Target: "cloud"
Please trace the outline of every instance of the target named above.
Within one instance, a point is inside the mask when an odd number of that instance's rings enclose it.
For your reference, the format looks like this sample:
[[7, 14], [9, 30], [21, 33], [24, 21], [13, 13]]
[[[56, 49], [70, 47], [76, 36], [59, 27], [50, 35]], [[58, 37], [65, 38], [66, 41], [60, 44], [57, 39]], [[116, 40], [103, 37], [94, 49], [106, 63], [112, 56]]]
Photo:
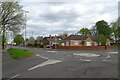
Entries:
[[109, 23], [113, 21], [117, 20], [118, 9], [117, 2], [119, 0], [111, 1], [110, 1], [107, 0], [106, 4], [103, 0], [97, 1], [99, 0], [95, 1], [81, 0], [81, 2], [31, 2], [26, 2], [20, 3], [24, 6], [23, 9], [29, 11], [29, 13], [27, 15], [27, 34], [30, 38], [32, 30], [34, 32], [34, 36], [37, 37], [39, 35], [46, 36], [50, 34], [58, 34], [62, 32], [75, 33], [81, 29], [83, 27], [85, 27], [90, 28], [92, 24], [93, 26], [97, 21], [102, 20], [104, 20], [108, 22]]

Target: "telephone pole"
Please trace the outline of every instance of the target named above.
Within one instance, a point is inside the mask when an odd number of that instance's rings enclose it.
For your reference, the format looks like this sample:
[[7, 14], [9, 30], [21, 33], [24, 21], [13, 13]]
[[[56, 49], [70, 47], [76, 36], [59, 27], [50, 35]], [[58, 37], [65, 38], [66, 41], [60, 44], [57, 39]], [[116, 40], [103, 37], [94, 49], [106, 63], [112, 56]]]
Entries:
[[25, 49], [26, 47], [26, 31], [27, 19], [27, 14], [25, 13], [30, 13], [28, 11], [24, 10], [22, 10], [24, 14], [25, 18], [24, 28], [25, 30], [25, 40], [24, 45], [25, 43]]

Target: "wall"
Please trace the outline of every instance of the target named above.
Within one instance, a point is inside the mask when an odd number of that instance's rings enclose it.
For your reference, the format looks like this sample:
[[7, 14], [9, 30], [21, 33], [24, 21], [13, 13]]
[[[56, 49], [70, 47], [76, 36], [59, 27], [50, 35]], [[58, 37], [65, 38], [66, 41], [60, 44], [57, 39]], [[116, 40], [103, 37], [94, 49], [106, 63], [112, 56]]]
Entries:
[[[57, 49], [67, 49], [80, 50], [96, 50], [105, 49], [105, 46], [58, 46]], [[107, 46], [107, 49], [113, 48], [117, 48], [117, 46]]]
[[[81, 40], [70, 40], [70, 46], [83, 46], [81, 44]], [[77, 41], [78, 45], [73, 44]]]

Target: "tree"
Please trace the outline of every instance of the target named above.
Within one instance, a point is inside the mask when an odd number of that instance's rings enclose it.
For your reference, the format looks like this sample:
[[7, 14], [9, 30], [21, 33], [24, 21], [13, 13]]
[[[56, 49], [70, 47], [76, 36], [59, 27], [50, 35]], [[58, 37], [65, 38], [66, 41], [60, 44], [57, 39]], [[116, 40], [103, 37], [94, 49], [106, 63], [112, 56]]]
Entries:
[[60, 36], [68, 35], [68, 33], [67, 32], [63, 32], [58, 34]]
[[15, 39], [14, 37], [14, 43], [15, 41], [16, 45], [19, 45], [24, 42], [24, 37], [23, 39], [22, 35], [18, 35], [20, 34], [16, 35]]
[[112, 22], [111, 25], [112, 26], [111, 29], [112, 29], [115, 40], [115, 42], [117, 42], [118, 34], [118, 22], [116, 21], [117, 22]]
[[27, 37], [25, 41], [28, 41], [29, 39]]
[[89, 30], [91, 36], [98, 36], [98, 35], [95, 25], [93, 25]]
[[112, 32], [112, 31], [107, 22], [103, 20], [99, 21], [98, 21], [95, 26], [97, 30], [98, 35], [101, 34], [102, 34], [109, 38]]
[[42, 36], [38, 36], [36, 40], [38, 42], [39, 42], [44, 39], [43, 38]]
[[28, 44], [33, 44], [35, 41], [34, 37], [30, 37], [28, 41], [30, 43]]
[[69, 35], [68, 34], [67, 32], [64, 32], [57, 34], [64, 39], [65, 38]]
[[77, 32], [83, 35], [83, 36], [87, 36], [88, 32], [89, 32], [88, 28], [83, 28], [79, 30], [81, 31]]
[[107, 38], [104, 34], [99, 34], [98, 37], [99, 42], [101, 42], [102, 46], [106, 46], [106, 42]]
[[20, 25], [23, 25], [24, 18], [23, 17], [22, 6], [20, 6], [18, 2], [1, 2], [0, 5], [0, 19], [1, 17], [0, 22], [0, 27], [1, 25], [0, 30], [0, 34], [4, 35], [2, 37], [2, 43], [3, 41], [2, 45], [3, 50], [4, 48], [4, 42], [3, 39], [4, 41], [5, 35], [8, 31], [12, 31], [14, 33], [12, 34], [17, 33], [22, 29], [20, 28], [24, 27]]

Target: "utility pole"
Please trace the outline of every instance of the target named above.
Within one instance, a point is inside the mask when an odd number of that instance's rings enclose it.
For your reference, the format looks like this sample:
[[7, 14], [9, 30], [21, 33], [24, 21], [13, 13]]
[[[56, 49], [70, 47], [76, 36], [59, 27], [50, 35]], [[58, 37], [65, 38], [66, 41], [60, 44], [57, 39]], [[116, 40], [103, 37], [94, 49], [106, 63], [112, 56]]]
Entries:
[[32, 38], [33, 36], [33, 30], [32, 32]]
[[28, 11], [24, 10], [22, 10], [25, 16], [25, 22], [24, 26], [25, 30], [25, 40], [24, 45], [25, 43], [25, 49], [26, 47], [26, 27], [27, 21], [27, 17], [26, 13], [30, 13]]
[[55, 34], [55, 50], [57, 47], [57, 38]]

